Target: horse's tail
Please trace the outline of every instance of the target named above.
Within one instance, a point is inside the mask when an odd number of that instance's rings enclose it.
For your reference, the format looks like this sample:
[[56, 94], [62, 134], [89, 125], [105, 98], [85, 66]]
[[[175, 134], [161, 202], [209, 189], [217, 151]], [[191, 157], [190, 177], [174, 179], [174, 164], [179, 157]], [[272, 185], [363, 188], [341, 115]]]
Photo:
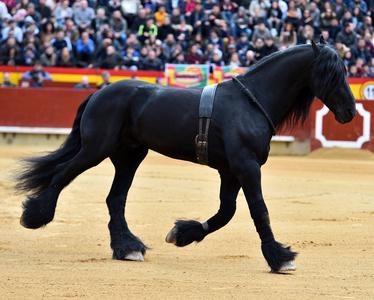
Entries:
[[40, 201], [47, 201], [48, 197], [40, 197], [43, 192], [47, 190], [53, 178], [55, 171], [55, 167], [60, 164], [68, 161], [74, 157], [81, 149], [81, 139], [80, 126], [82, 116], [88, 102], [92, 95], [92, 94], [82, 102], [78, 109], [76, 117], [73, 124], [72, 130], [66, 140], [57, 151], [50, 152], [45, 156], [22, 158], [23, 169], [22, 172], [16, 179], [17, 183], [15, 187], [16, 190], [28, 194], [28, 200], [22, 205], [26, 211], [38, 196], [41, 199], [37, 202], [50, 212], [46, 214], [53, 217], [51, 220], [43, 222], [44, 224], [33, 225], [27, 223], [23, 215], [22, 224], [26, 227], [33, 228], [37, 228], [44, 225], [53, 219], [55, 207], [55, 203], [40, 203]]

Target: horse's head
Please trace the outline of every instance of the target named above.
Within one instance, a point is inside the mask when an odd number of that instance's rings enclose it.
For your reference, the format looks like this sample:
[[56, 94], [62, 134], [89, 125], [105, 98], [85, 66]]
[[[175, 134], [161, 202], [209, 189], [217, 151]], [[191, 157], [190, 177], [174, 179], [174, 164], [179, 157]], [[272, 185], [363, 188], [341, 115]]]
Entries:
[[342, 124], [349, 122], [353, 119], [356, 114], [355, 101], [347, 80], [347, 73], [345, 65], [334, 49], [326, 45], [325, 40], [321, 37], [320, 43], [316, 44], [312, 41], [312, 47], [316, 57], [314, 58], [311, 76], [311, 87], [316, 97], [317, 97], [333, 112], [337, 121]]

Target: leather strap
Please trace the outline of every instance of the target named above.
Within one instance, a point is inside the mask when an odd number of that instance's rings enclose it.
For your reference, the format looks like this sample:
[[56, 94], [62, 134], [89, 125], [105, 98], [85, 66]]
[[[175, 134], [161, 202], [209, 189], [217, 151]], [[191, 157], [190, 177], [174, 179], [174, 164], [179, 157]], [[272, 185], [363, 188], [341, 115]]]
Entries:
[[[200, 97], [199, 116], [199, 133], [195, 139], [196, 150], [197, 162], [204, 165], [208, 165], [208, 136], [210, 120], [212, 115], [213, 107], [217, 85], [217, 84], [205, 86]], [[204, 126], [204, 121], [205, 123], [205, 129]]]

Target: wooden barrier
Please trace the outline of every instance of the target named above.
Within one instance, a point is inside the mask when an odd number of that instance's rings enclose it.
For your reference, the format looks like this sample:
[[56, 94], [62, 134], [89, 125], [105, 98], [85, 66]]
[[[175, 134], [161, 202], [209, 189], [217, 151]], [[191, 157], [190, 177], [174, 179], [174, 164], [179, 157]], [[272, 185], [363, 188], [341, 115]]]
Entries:
[[[70, 82], [56, 81], [44, 80], [43, 82], [43, 86], [46, 88], [67, 88], [71, 89], [75, 87], [74, 86], [78, 84], [80, 82]], [[18, 83], [18, 86], [24, 88], [31, 87], [33, 80], [24, 79], [20, 79]], [[89, 84], [92, 90], [96, 90], [97, 88], [97, 84], [95, 83], [90, 82]]]

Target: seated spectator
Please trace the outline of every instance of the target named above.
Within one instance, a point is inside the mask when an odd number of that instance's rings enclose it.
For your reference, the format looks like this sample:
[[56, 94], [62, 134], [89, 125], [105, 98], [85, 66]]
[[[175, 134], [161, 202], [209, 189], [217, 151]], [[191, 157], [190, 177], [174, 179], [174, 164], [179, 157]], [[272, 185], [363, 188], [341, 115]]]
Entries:
[[203, 62], [202, 56], [198, 53], [197, 52], [198, 48], [197, 45], [192, 45], [186, 56], [186, 60], [187, 64], [202, 64]]
[[253, 16], [255, 15], [255, 7], [259, 7], [260, 9], [260, 17], [265, 18], [267, 17], [267, 13], [269, 9], [271, 6], [271, 4], [269, 0], [252, 0], [249, 7], [249, 14]]
[[[311, 43], [311, 42], [314, 38], [314, 30], [312, 26], [308, 25], [300, 27], [299, 26], [298, 43], [299, 44], [304, 44]], [[327, 33], [329, 32], [327, 31], [323, 31]], [[301, 28], [301, 32], [300, 30]]]
[[347, 46], [347, 47], [352, 48], [355, 46], [357, 40], [357, 36], [356, 33], [353, 28], [353, 24], [351, 23], [346, 23], [343, 30], [339, 32], [336, 38], [336, 42], [340, 42]]
[[109, 24], [109, 22], [105, 14], [105, 9], [103, 8], [99, 8], [96, 13], [96, 17], [92, 22], [91, 26], [92, 28], [96, 33], [97, 36], [98, 34], [98, 33], [103, 31], [103, 26], [107, 24]]
[[176, 38], [178, 42], [182, 44], [184, 50], [186, 50], [188, 48], [188, 44], [191, 39], [191, 34], [193, 29], [192, 29], [191, 25], [186, 24], [186, 21], [182, 19], [181, 24], [175, 27], [176, 33]]
[[242, 64], [239, 58], [239, 54], [235, 52], [233, 53], [232, 53], [228, 63], [227, 65], [234, 68], [237, 68], [242, 66]]
[[85, 31], [81, 33], [81, 37], [77, 42], [76, 48], [77, 54], [77, 67], [87, 67], [91, 64], [93, 60], [93, 56], [95, 48], [93, 40], [89, 38], [89, 33]]
[[169, 34], [172, 34], [174, 37], [176, 33], [176, 32], [171, 25], [170, 20], [170, 19], [168, 16], [163, 19], [163, 24], [158, 29], [158, 38], [162, 41], [164, 41]]
[[213, 52], [212, 59], [210, 62], [210, 73], [213, 73], [214, 71], [215, 66], [224, 66], [224, 61], [222, 59], [222, 53], [219, 49], [215, 49]]
[[114, 34], [114, 38], [120, 41], [122, 46], [124, 47], [126, 45], [126, 41], [127, 37], [126, 32], [128, 28], [127, 21], [122, 16], [120, 11], [117, 10], [113, 12], [113, 15], [109, 22], [109, 25]]
[[249, 41], [248, 37], [246, 33], [242, 33], [240, 36], [240, 38], [237, 44], [237, 50], [243, 61], [245, 57], [245, 56], [247, 52], [250, 48], [251, 47]]
[[203, 62], [206, 63], [210, 63], [212, 60], [212, 58], [214, 50], [214, 45], [212, 43], [208, 43], [210, 44], [207, 44], [206, 49], [204, 52], [203, 57]]
[[296, 7], [295, 3], [296, 2], [292, 0], [288, 2], [288, 9], [286, 17], [284, 21], [286, 22], [284, 23], [292, 23], [292, 24], [296, 31], [298, 29], [299, 21], [302, 17], [302, 14], [300, 9]]
[[139, 52], [134, 49], [134, 48], [130, 46], [122, 53], [123, 59], [124, 57], [123, 69], [128, 70], [136, 71], [138, 70], [139, 62]]
[[230, 22], [233, 14], [235, 13], [237, 7], [238, 7], [237, 3], [234, 2], [230, 0], [223, 0], [222, 2], [221, 0], [220, 9], [222, 14], [225, 15], [227, 22]]
[[227, 31], [227, 19], [225, 15], [221, 13], [220, 7], [218, 4], [213, 6], [212, 11], [208, 18], [211, 30], [212, 29], [218, 29], [217, 33], [218, 32], [219, 32], [223, 33]]
[[56, 67], [75, 68], [76, 66], [75, 60], [73, 56], [69, 50], [68, 47], [65, 47], [61, 49], [60, 53], [58, 53]]
[[43, 24], [43, 25], [41, 33], [41, 42], [43, 42], [43, 43], [47, 41], [49, 42], [53, 39], [54, 39], [56, 34], [55, 29], [52, 22], [50, 21], [48, 21]]
[[109, 69], [115, 69], [117, 70], [121, 68], [124, 63], [124, 59], [120, 53], [116, 52], [115, 48], [112, 46], [108, 46], [106, 50], [107, 54], [106, 58], [100, 63], [100, 68]]
[[57, 22], [59, 26], [64, 26], [65, 24], [65, 20], [68, 18], [72, 19], [73, 17], [73, 10], [70, 6], [69, 8], [69, 0], [64, 0], [60, 2], [59, 2], [54, 12]]
[[23, 32], [21, 28], [17, 26], [16, 20], [12, 19], [10, 20], [9, 21], [7, 27], [4, 28], [1, 33], [2, 37], [3, 40], [7, 40], [9, 36], [9, 31], [12, 31], [14, 36], [14, 37], [19, 44], [21, 44], [23, 39]]
[[318, 7], [316, 2], [310, 2], [309, 5], [310, 14], [313, 19], [314, 23], [314, 29], [318, 31], [318, 30], [320, 26], [320, 20], [321, 12], [319, 8]]
[[144, 44], [144, 41], [149, 38], [150, 35], [155, 35], [156, 37], [158, 33], [158, 29], [154, 22], [152, 18], [147, 19], [147, 20], [145, 25], [141, 24], [138, 30], [138, 38], [141, 43]]
[[126, 43], [125, 50], [128, 47], [132, 47], [138, 52], [139, 52], [142, 46], [138, 39], [137, 39], [136, 35], [131, 33], [128, 37], [126, 41]]
[[110, 76], [111, 76], [109, 72], [105, 71], [103, 72], [102, 72], [101, 76], [103, 81], [99, 86], [98, 84], [98, 89], [101, 89], [105, 87], [110, 85], [111, 84], [110, 80]]
[[31, 85], [32, 88], [42, 88], [44, 87], [43, 80], [43, 75], [40, 73], [36, 75], [33, 79], [33, 81]]
[[348, 23], [352, 23], [353, 24], [353, 28], [356, 28], [357, 24], [357, 20], [353, 18], [351, 13], [348, 9], [346, 12], [345, 10], [343, 17], [340, 21], [340, 23], [341, 23], [343, 27]]
[[185, 60], [185, 56], [183, 52], [181, 52], [175, 56], [175, 58], [170, 62], [173, 64], [187, 64], [187, 62]]
[[138, 33], [139, 29], [141, 25], [145, 26], [147, 18], [146, 16], [146, 12], [144, 8], [140, 9], [139, 9], [138, 13], [133, 22], [131, 26], [131, 32], [134, 33]]
[[4, 72], [3, 75], [3, 81], [0, 85], [0, 87], [16, 87], [16, 85], [12, 83], [11, 84], [10, 77], [10, 73], [8, 72]]
[[79, 32], [75, 25], [73, 20], [69, 18], [67, 18], [65, 22], [64, 30], [65, 34], [66, 37], [69, 38], [70, 42], [74, 45], [76, 44], [79, 38]]
[[41, 16], [41, 23], [45, 23], [51, 17], [52, 13], [50, 6], [47, 3], [46, 5], [46, 0], [40, 0], [38, 1], [39, 3], [37, 7], [36, 6], [37, 13], [38, 11]]
[[374, 46], [372, 40], [372, 36], [369, 30], [366, 30], [364, 35], [365, 45], [366, 49], [368, 49], [370, 53], [371, 57], [374, 57]]
[[152, 51], [149, 51], [148, 56], [143, 62], [142, 69], [145, 70], [157, 71], [161, 71], [163, 70], [163, 66], [161, 60], [156, 57], [156, 53], [154, 50], [150, 50]]
[[364, 19], [364, 20], [363, 24], [360, 24], [356, 29], [357, 34], [359, 34], [362, 38], [364, 35], [366, 30], [370, 30], [369, 31], [373, 36], [374, 32], [374, 29], [372, 25], [372, 21], [371, 17], [367, 16]]
[[268, 11], [266, 16], [268, 25], [270, 30], [276, 30], [276, 35], [279, 35], [281, 29], [282, 23], [282, 16], [283, 14], [281, 10], [277, 1], [272, 1], [271, 6]]
[[297, 36], [296, 32], [292, 23], [286, 23], [284, 29], [285, 30], [281, 32], [279, 43], [282, 46], [289, 47], [293, 46], [297, 44]]
[[188, 24], [190, 24], [190, 19], [191, 15], [194, 11], [196, 6], [196, 1], [194, 0], [186, 0], [185, 2], [184, 9], [184, 13], [185, 19]]
[[81, 83], [76, 84], [73, 88], [74, 89], [83, 89], [90, 90], [91, 88], [90, 83], [89, 85], [89, 80], [87, 76], [83, 76], [80, 82]]
[[328, 45], [333, 46], [335, 45], [335, 41], [332, 39], [331, 39], [329, 35], [329, 31], [324, 30], [324, 31], [321, 32], [321, 36], [323, 37], [325, 41]]
[[57, 56], [55, 52], [54, 53], [54, 48], [51, 46], [50, 45], [40, 57], [40, 61], [43, 67], [55, 67], [57, 63]]
[[159, 27], [163, 25], [163, 22], [164, 18], [168, 16], [168, 14], [164, 5], [159, 5], [157, 10], [154, 15], [156, 22], [156, 26], [158, 26]]
[[170, 62], [171, 62], [176, 60], [178, 55], [181, 54], [183, 54], [183, 58], [185, 61], [185, 57], [183, 49], [181, 44], [180, 43], [176, 43], [174, 46], [174, 50], [171, 55], [169, 61]]
[[265, 41], [264, 45], [262, 49], [261, 56], [264, 57], [265, 57], [272, 54], [273, 53], [277, 52], [279, 50], [277, 46], [274, 43], [274, 39], [271, 37], [269, 37], [265, 39]]
[[360, 77], [357, 71], [357, 67], [356, 64], [353, 63], [349, 65], [348, 76], [350, 78], [358, 78]]
[[261, 20], [256, 27], [253, 32], [252, 37], [252, 42], [254, 42], [258, 39], [260, 39], [264, 40], [269, 37], [271, 37], [271, 35], [270, 31], [265, 25], [264, 21], [262, 20]]
[[352, 12], [352, 17], [354, 20], [354, 22], [352, 23], [356, 24], [355, 28], [356, 27], [363, 24], [364, 22], [364, 15], [362, 11], [361, 12], [360, 7], [359, 5], [355, 5]]
[[156, 57], [161, 60], [162, 64], [164, 65], [167, 61], [166, 57], [163, 52], [163, 49], [161, 45], [156, 45], [155, 51], [156, 53]]
[[255, 57], [255, 52], [251, 50], [248, 50], [245, 54], [245, 58], [244, 60], [243, 67], [250, 67], [254, 65], [257, 61]]
[[22, 65], [24, 64], [24, 60], [21, 54], [21, 50], [16, 43], [14, 38], [8, 38], [7, 42], [0, 48], [0, 64], [9, 66]]
[[33, 66], [36, 60], [39, 59], [39, 53], [36, 48], [35, 48], [33, 43], [29, 43], [23, 48], [22, 52], [23, 60], [24, 60], [23, 65], [28, 66]]
[[33, 69], [24, 73], [21, 78], [24, 79], [33, 80], [37, 79], [37, 78], [39, 74], [43, 75], [43, 80], [52, 80], [52, 77], [47, 71], [43, 70], [41, 63], [37, 60], [34, 64]]
[[243, 33], [245, 33], [250, 37], [252, 33], [252, 31], [249, 27], [249, 19], [245, 12], [245, 8], [242, 6], [240, 6], [237, 11], [232, 17], [230, 24], [231, 34], [235, 39]]
[[335, 19], [336, 19], [336, 15], [330, 8], [321, 14], [320, 23], [320, 29], [323, 30], [329, 30], [329, 29], [332, 25], [332, 20]]
[[343, 59], [346, 53], [346, 52], [350, 51], [350, 48], [346, 47], [345, 45], [340, 42], [336, 42], [335, 45], [335, 47], [336, 51], [341, 59]]
[[216, 30], [212, 29], [210, 32], [209, 38], [208, 39], [208, 43], [212, 43], [215, 47], [216, 48], [222, 51], [223, 49], [223, 41], [221, 37], [219, 36], [218, 35]]
[[371, 55], [369, 50], [366, 47], [366, 43], [364, 39], [363, 38], [359, 38], [356, 45], [353, 47], [352, 52], [355, 59], [357, 60], [359, 57], [362, 58], [364, 63], [369, 64], [371, 59]]
[[[335, 18], [334, 17], [331, 21], [331, 25], [329, 29], [328, 28], [329, 37], [334, 41], [336, 41], [336, 38], [338, 34], [342, 29], [342, 28], [339, 23], [337, 19]], [[321, 31], [326, 31], [325, 29]]]
[[41, 15], [35, 8], [35, 4], [31, 2], [27, 6], [27, 17], [26, 16], [25, 21], [26, 23], [26, 18], [30, 16], [35, 23], [37, 27], [41, 26], [41, 23], [42, 19]]
[[162, 45], [163, 49], [163, 52], [167, 60], [170, 61], [172, 55], [174, 51], [176, 42], [174, 38], [174, 35], [170, 33], [171, 34], [168, 34]]
[[172, 13], [173, 10], [177, 8], [182, 12], [184, 12], [184, 0], [167, 0], [166, 5], [166, 10], [168, 14]]
[[72, 46], [71, 42], [69, 38], [65, 36], [65, 32], [62, 30], [58, 30], [56, 33], [56, 37], [51, 40], [51, 44], [54, 48], [57, 54], [58, 53], [60, 52], [62, 48], [67, 47], [68, 47], [71, 52], [72, 50]]
[[346, 52], [343, 59], [344, 64], [348, 67], [352, 64], [356, 65], [356, 62], [353, 55], [351, 50], [350, 50]]
[[88, 7], [88, 3], [87, 0], [81, 0], [80, 3], [80, 7], [75, 10], [74, 13], [74, 21], [80, 31], [81, 32], [87, 29], [95, 18], [95, 11], [90, 7]]
[[201, 34], [205, 35], [205, 31], [203, 29], [203, 25], [206, 18], [201, 1], [197, 1], [195, 7], [195, 8], [191, 13], [191, 15], [187, 18], [186, 19], [187, 23], [193, 27], [193, 34], [199, 33], [203, 33]]

